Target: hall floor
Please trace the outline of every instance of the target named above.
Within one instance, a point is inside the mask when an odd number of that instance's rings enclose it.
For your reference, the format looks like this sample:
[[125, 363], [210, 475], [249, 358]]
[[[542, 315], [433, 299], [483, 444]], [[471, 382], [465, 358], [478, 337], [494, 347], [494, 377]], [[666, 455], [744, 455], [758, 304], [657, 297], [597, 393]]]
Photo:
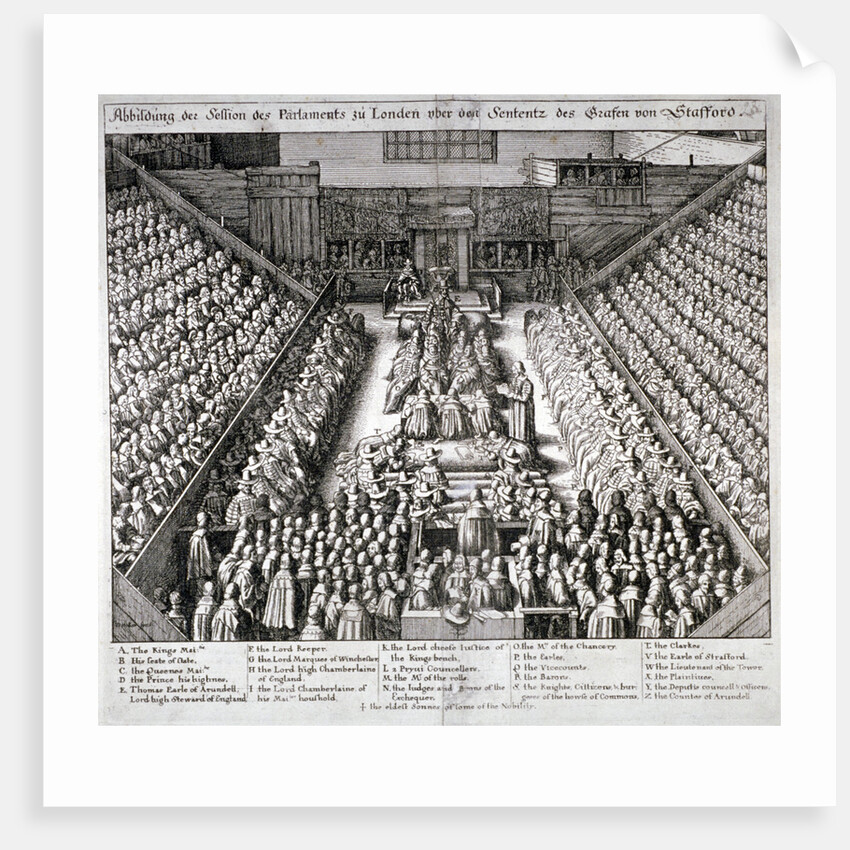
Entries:
[[[384, 415], [383, 410], [390, 369], [400, 341], [397, 335], [397, 320], [383, 320], [380, 303], [352, 303], [349, 309], [363, 314], [371, 346], [359, 380], [348, 403], [348, 408], [329, 456], [328, 464], [320, 482], [320, 489], [324, 499], [329, 500], [336, 491], [338, 480], [332, 461], [338, 452], [351, 449], [361, 438], [369, 434], [387, 430], [399, 422], [399, 414]], [[567, 510], [575, 506], [577, 491], [572, 467], [568, 463], [547, 402], [543, 396], [540, 379], [526, 353], [523, 323], [526, 310], [540, 305], [530, 303], [513, 303], [504, 305], [504, 318], [500, 321], [493, 321], [495, 346], [508, 373], [516, 360], [523, 360], [534, 387], [535, 409], [539, 453], [545, 462], [548, 480], [553, 492], [564, 504]]]

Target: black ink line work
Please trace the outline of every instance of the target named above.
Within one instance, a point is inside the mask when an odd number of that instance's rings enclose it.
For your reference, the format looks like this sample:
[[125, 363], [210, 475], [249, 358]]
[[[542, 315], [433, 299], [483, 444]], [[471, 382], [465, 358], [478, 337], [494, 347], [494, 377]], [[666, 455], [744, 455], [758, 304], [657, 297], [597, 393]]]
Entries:
[[433, 130], [337, 134], [321, 143], [307, 133], [108, 135], [105, 167], [111, 442], [113, 639], [123, 641], [631, 639], [770, 636], [767, 197], [764, 134], [631, 133]]

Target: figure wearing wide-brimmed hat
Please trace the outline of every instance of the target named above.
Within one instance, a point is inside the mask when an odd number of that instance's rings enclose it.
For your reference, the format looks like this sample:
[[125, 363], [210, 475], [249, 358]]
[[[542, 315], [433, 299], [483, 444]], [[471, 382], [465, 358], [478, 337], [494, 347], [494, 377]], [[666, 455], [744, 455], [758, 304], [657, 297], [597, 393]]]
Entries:
[[459, 628], [467, 625], [471, 617], [467, 603], [463, 600], [459, 600], [448, 606], [443, 609], [443, 618], [457, 628]]
[[424, 464], [416, 473], [417, 486], [421, 486], [429, 491], [431, 500], [435, 506], [441, 505], [445, 500], [445, 494], [449, 486], [447, 477], [439, 465], [439, 458], [443, 452], [430, 447], [423, 456]]

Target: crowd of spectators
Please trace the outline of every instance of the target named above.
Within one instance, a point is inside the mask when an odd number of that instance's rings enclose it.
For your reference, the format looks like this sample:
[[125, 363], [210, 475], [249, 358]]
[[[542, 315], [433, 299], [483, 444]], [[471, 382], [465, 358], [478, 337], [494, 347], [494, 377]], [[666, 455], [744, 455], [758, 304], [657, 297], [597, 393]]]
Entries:
[[597, 273], [596, 262], [592, 258], [583, 263], [576, 255], [556, 257], [550, 253], [538, 252], [533, 262], [532, 273], [528, 288], [529, 297], [534, 301], [549, 303], [560, 303], [563, 299], [565, 290], [571, 290], [583, 284]]
[[571, 289], [582, 284], [596, 273], [596, 263], [592, 258], [585, 261], [576, 253], [566, 254], [556, 257], [551, 245], [546, 242], [482, 242], [473, 244], [472, 253], [473, 267], [478, 270], [532, 271], [532, 281], [529, 285], [529, 295], [540, 294], [535, 300], [559, 300], [559, 293], [564, 286]]
[[[745, 566], [736, 564], [721, 525], [709, 523], [686, 472], [648, 424], [646, 416], [574, 307], [570, 305], [529, 312], [526, 317], [527, 348], [542, 380], [567, 453], [583, 490], [579, 493], [577, 509], [567, 517], [560, 534], [555, 523], [552, 540], [543, 540], [545, 550], [530, 538], [516, 560], [523, 605], [551, 605], [554, 598], [562, 599], [561, 607], [576, 607], [579, 633], [591, 637], [639, 637], [686, 636], [751, 581]], [[568, 621], [538, 620], [538, 630], [566, 629]]]
[[284, 256], [272, 257], [272, 262], [283, 272], [313, 293], [320, 293], [324, 288], [335, 276], [344, 275], [344, 270], [338, 272], [326, 261], [320, 261], [309, 258], [303, 260], [289, 259]]
[[116, 566], [131, 562], [267, 368], [303, 314], [306, 304], [279, 292], [269, 280], [242, 267], [227, 249], [221, 249], [190, 222], [139, 187], [133, 186], [109, 193], [107, 200], [107, 238], [113, 509], [113, 555]]
[[[307, 613], [298, 594], [306, 587], [304, 571], [326, 549], [325, 534], [316, 539], [316, 530], [337, 518], [325, 511], [317, 494], [317, 476], [336, 431], [340, 414], [365, 356], [365, 336], [362, 318], [336, 308], [316, 322], [316, 333], [308, 343], [299, 347], [269, 379], [261, 401], [239, 427], [228, 452], [211, 471], [205, 488], [196, 505], [195, 527], [188, 544], [186, 580], [167, 597], [177, 601], [187, 620], [175, 623], [189, 636], [193, 630], [185, 611], [194, 609], [208, 615], [194, 633], [199, 641], [297, 637], [293, 624], [294, 611], [303, 627]], [[304, 560], [299, 581], [291, 587], [286, 580], [288, 567]], [[233, 535], [229, 551], [219, 552], [215, 541], [228, 529]], [[157, 595], [163, 601], [167, 594], [161, 589]]]
[[183, 168], [202, 169], [213, 167], [209, 134], [175, 133], [173, 134], [148, 134], [129, 137], [126, 153], [139, 164], [150, 170], [179, 169]]
[[601, 328], [754, 545], [766, 559], [769, 554], [768, 488], [769, 480], [766, 311], [764, 186], [747, 178], [716, 210], [701, 214], [700, 219], [677, 230], [645, 260], [640, 269], [606, 291], [596, 291], [587, 297], [588, 308]]
[[348, 241], [332, 241], [328, 243], [327, 256], [327, 265], [331, 270], [378, 271], [385, 269], [403, 269], [406, 260], [410, 259], [410, 250], [408, 241], [384, 240], [382, 247], [381, 240], [358, 239], [352, 242], [350, 257]]

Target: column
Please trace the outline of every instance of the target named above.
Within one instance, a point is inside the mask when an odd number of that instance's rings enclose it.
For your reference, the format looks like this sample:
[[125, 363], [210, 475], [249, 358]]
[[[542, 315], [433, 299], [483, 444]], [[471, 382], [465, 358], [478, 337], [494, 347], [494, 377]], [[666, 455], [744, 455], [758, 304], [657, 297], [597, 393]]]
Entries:
[[414, 230], [414, 264], [417, 271], [425, 282], [427, 275], [425, 253], [425, 231], [421, 229]]
[[457, 285], [459, 290], [464, 291], [469, 289], [469, 229], [459, 229], [456, 231], [457, 239]]

